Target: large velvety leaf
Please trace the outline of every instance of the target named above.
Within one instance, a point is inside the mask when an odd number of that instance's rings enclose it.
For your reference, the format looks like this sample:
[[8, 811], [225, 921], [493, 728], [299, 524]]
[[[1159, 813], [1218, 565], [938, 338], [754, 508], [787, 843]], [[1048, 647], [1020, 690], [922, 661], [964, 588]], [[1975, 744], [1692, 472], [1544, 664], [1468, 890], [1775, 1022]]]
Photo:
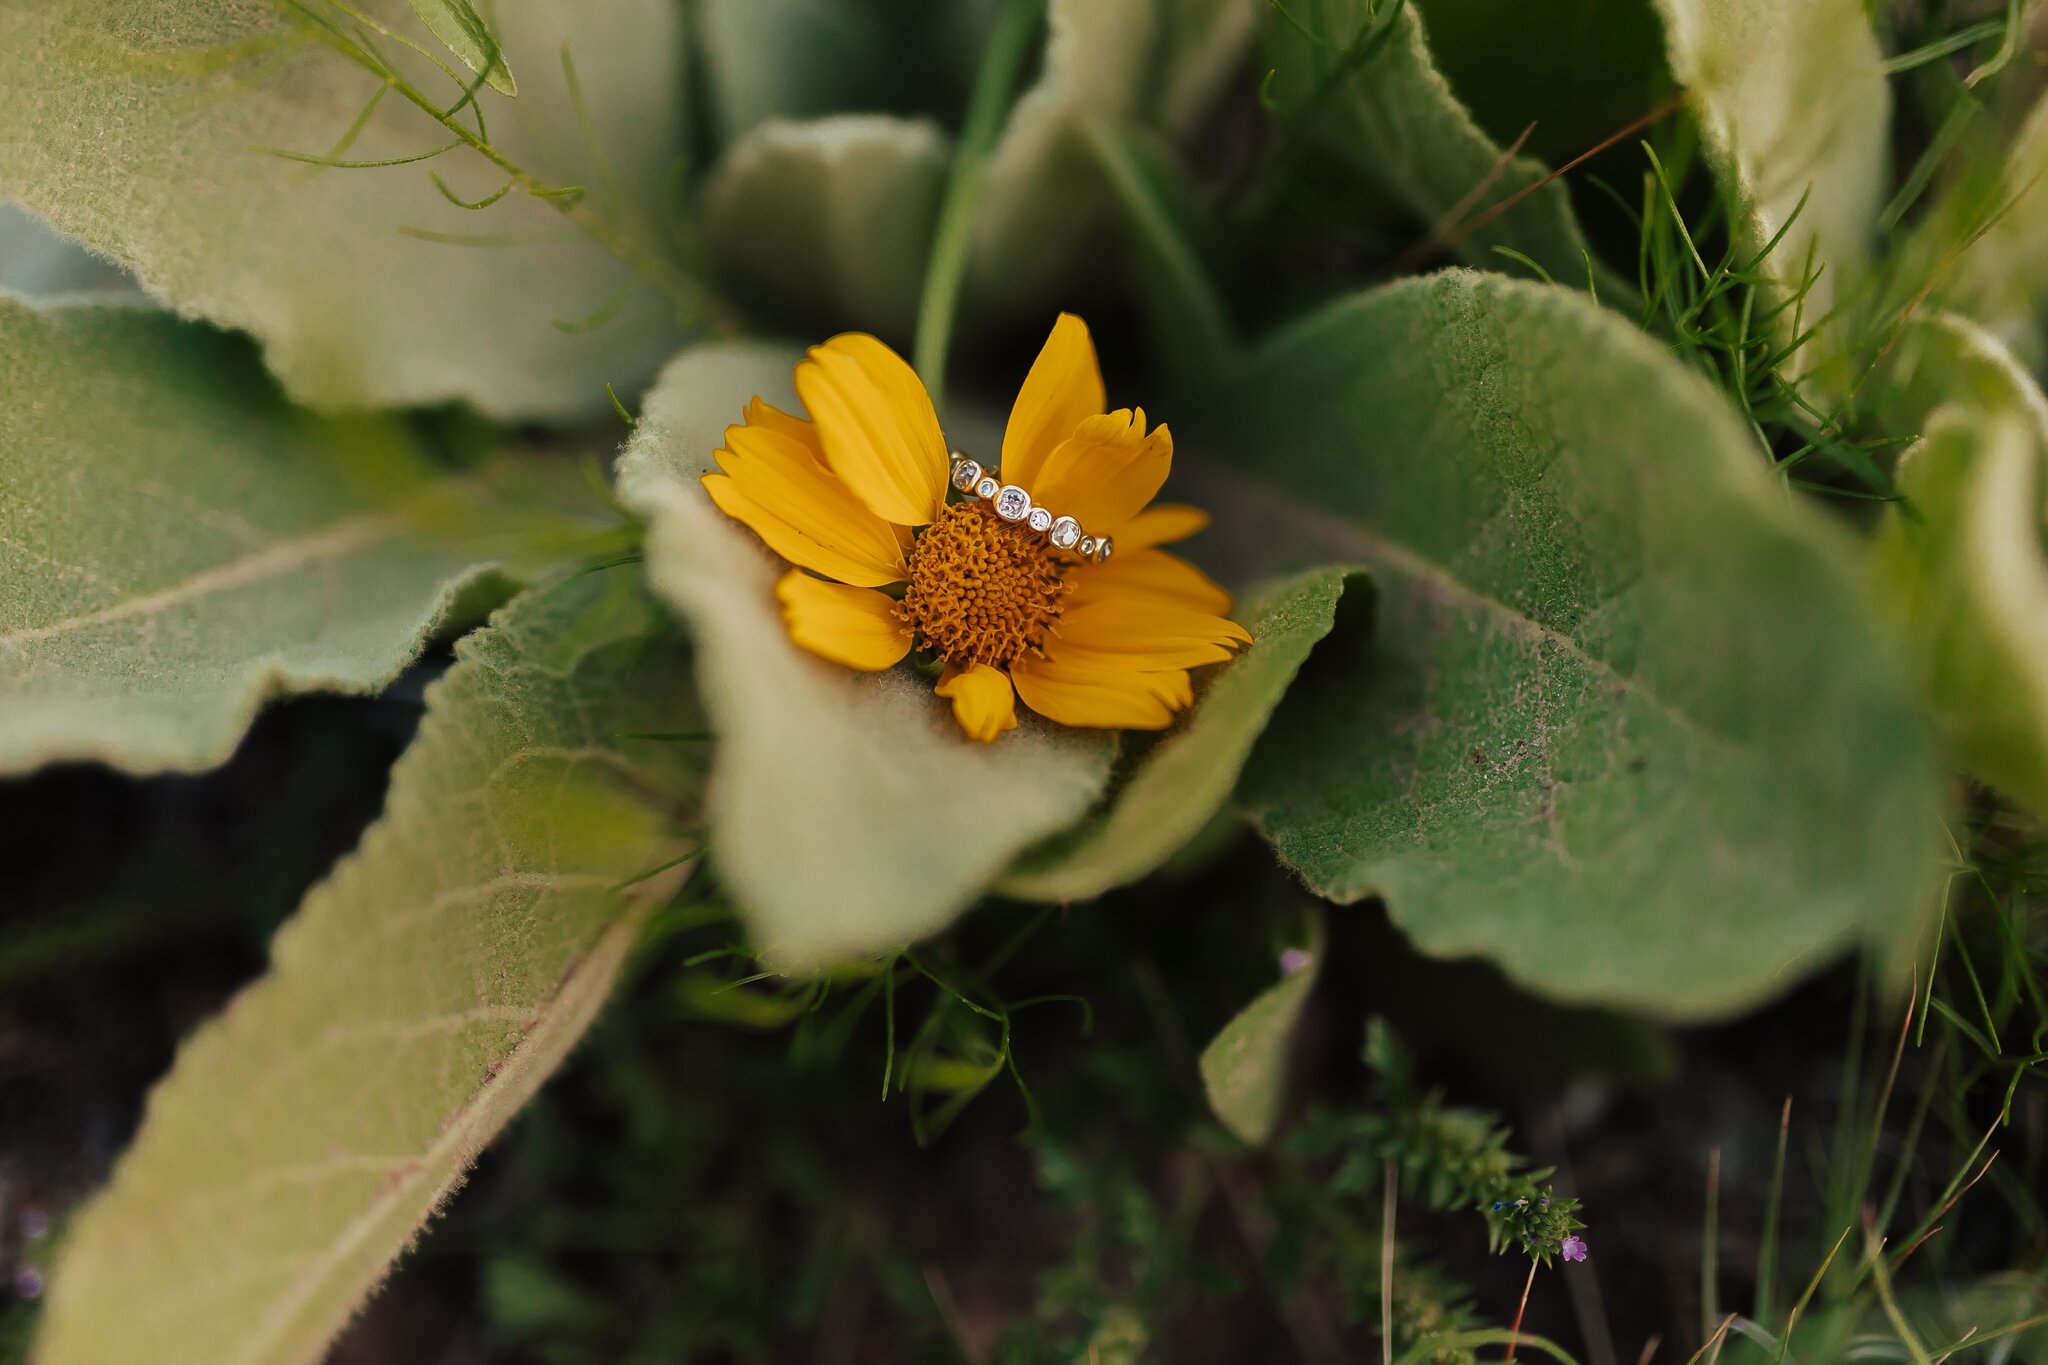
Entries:
[[[1253, 745], [1313, 646], [1330, 632], [1348, 575], [1341, 569], [1308, 572], [1255, 594], [1238, 615], [1253, 635], [1254, 645], [1231, 664], [1205, 671], [1194, 708], [1168, 733], [1149, 745], [1102, 812], [1030, 853], [1004, 877], [1000, 890], [1014, 896], [1060, 901], [1086, 899], [1149, 874], [1195, 838], [1226, 803]], [[1360, 575], [1350, 590], [1369, 595], [1371, 586]]]
[[705, 237], [724, 277], [743, 282], [781, 315], [820, 324], [820, 330], [854, 329], [874, 333], [908, 346], [947, 165], [947, 141], [933, 124], [875, 115], [842, 115], [806, 122], [771, 120], [753, 129], [721, 164], [706, 193]]
[[1711, 389], [1635, 329], [1567, 291], [1456, 271], [1346, 299], [1280, 335], [1215, 403], [1224, 450], [1294, 495], [1264, 540], [1372, 567], [1378, 589], [1377, 630], [1365, 655], [1339, 636], [1310, 660], [1254, 754], [1243, 789], [1246, 808], [1316, 891], [1342, 901], [1383, 894], [1396, 921], [1430, 954], [1482, 953], [1544, 993], [1684, 1016], [1728, 1010], [1767, 994], [1823, 955], [1858, 941], [1897, 951], [1920, 925], [1941, 807], [1930, 744], [1833, 532], [1773, 486], [1739, 424]]
[[760, 345], [700, 346], [674, 360], [655, 388], [620, 465], [620, 495], [649, 521], [646, 561], [653, 587], [682, 614], [696, 639], [700, 689], [718, 739], [708, 810], [718, 873], [746, 911], [759, 948], [776, 966], [797, 972], [896, 946], [939, 929], [977, 896], [1021, 849], [1081, 817], [1104, 787], [1114, 746], [1098, 733], [1066, 731], [1031, 719], [990, 746], [965, 739], [927, 680], [903, 668], [877, 674], [854, 673], [801, 651], [788, 640], [772, 587], [784, 567], [747, 530], [716, 511], [696, 480], [752, 395], [793, 410], [792, 352]]
[[1915, 327], [1902, 348], [1919, 387], [1935, 405], [1922, 440], [1902, 457], [1895, 477], [1907, 503], [1889, 508], [1872, 551], [1880, 599], [1901, 621], [1911, 641], [1924, 691], [1954, 752], [1973, 773], [2041, 812], [2048, 812], [2048, 555], [2043, 548], [2043, 463], [2048, 460], [2048, 400], [2025, 370], [1989, 333], [1952, 316]]
[[647, 909], [674, 892], [680, 869], [638, 879], [686, 851], [678, 826], [696, 787], [689, 747], [621, 738], [625, 733], [687, 729], [695, 723], [684, 656], [632, 574], [586, 575], [520, 599], [459, 647], [456, 667], [430, 690], [422, 732], [395, 769], [386, 812], [276, 938], [271, 971], [183, 1048], [107, 1189], [80, 1217], [54, 1273], [36, 1359], [47, 1365], [149, 1360], [166, 1365], [310, 1365], [499, 1129], [564, 1058], [607, 995]]
[[[0, 190], [133, 269], [150, 291], [183, 311], [252, 332], [295, 397], [326, 408], [466, 400], [503, 417], [553, 417], [604, 409], [604, 383], [642, 384], [676, 343], [675, 304], [635, 285], [635, 274], [541, 199], [516, 191], [481, 212], [456, 207], [429, 179], [436, 170], [457, 195], [476, 202], [500, 188], [506, 176], [466, 149], [427, 162], [370, 169], [324, 169], [264, 153], [259, 146], [367, 161], [420, 155], [450, 140], [445, 129], [393, 92], [351, 141], [346, 135], [380, 81], [316, 40], [287, 5], [218, 5], [202, 0], [48, 0], [0, 7]], [[493, 139], [525, 168], [554, 185], [589, 185], [592, 194], [573, 209], [619, 223], [651, 204], [681, 148], [681, 10], [665, 0], [503, 0], [490, 8], [504, 54], [523, 79], [518, 100], [479, 90]], [[604, 164], [583, 147], [561, 66], [566, 43], [579, 73]], [[455, 104], [457, 84], [387, 38], [381, 44], [435, 100]], [[429, 46], [434, 43], [405, 0], [369, 0], [360, 8]], [[551, 323], [589, 319], [609, 303], [617, 308], [601, 326], [566, 331]], [[468, 235], [460, 245], [404, 232]]]
[[1785, 235], [1764, 266], [1784, 289], [1795, 289], [1810, 265], [1823, 271], [1801, 310], [1808, 325], [1827, 315], [1867, 263], [1869, 242], [1885, 191], [1891, 97], [1863, 0], [1655, 0], [1665, 20], [1668, 58], [1705, 136], [1724, 187], [1745, 215], [1748, 244], [1756, 250], [1783, 231]]
[[[1401, 203], [1432, 229], [1449, 229], [1543, 180], [1547, 168], [1525, 156], [1512, 157], [1479, 126], [1434, 63], [1416, 4], [1404, 3], [1389, 19], [1389, 5], [1361, 0], [1300, 0], [1287, 8], [1316, 41], [1275, 13], [1265, 20], [1264, 51], [1274, 73], [1270, 92], [1303, 131]], [[1584, 284], [1590, 267], [1586, 247], [1563, 183], [1552, 183], [1486, 224], [1456, 237], [1456, 250], [1474, 263], [1501, 264], [1492, 247], [1504, 245], [1532, 258], [1562, 282]], [[1354, 42], [1375, 33], [1370, 54], [1354, 60]]]
[[496, 504], [481, 486], [437, 478], [395, 422], [315, 419], [288, 406], [263, 377], [247, 344], [142, 308], [32, 307], [0, 297], [0, 367], [15, 398], [0, 407], [0, 772], [62, 759], [97, 759], [137, 771], [204, 768], [226, 757], [262, 701], [284, 692], [377, 690], [442, 629], [475, 621], [510, 589], [490, 565], [514, 548]]

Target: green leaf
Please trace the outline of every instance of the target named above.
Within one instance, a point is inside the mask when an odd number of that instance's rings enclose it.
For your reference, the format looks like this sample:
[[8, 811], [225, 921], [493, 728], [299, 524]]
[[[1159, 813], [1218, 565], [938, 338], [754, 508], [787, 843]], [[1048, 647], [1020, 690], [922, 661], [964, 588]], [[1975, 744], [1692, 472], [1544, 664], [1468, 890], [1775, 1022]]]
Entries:
[[1941, 217], [1955, 223], [1958, 237], [1997, 215], [1961, 255], [1947, 297], [1950, 306], [1985, 324], [2038, 370], [2048, 358], [2048, 236], [2048, 95], [2038, 100], [2016, 137], [1992, 191], [1971, 204], [1950, 205]]
[[696, 638], [700, 689], [718, 739], [708, 810], [718, 874], [748, 914], [757, 946], [779, 968], [797, 973], [896, 947], [941, 928], [980, 894], [1021, 849], [1080, 818], [1107, 781], [1114, 745], [1100, 733], [1068, 731], [1031, 719], [990, 746], [965, 739], [925, 679], [904, 668], [862, 675], [800, 651], [786, 635], [772, 587], [784, 568], [745, 528], [719, 514], [697, 484], [724, 432], [754, 394], [794, 411], [791, 371], [796, 354], [777, 347], [738, 344], [695, 347], [672, 362], [651, 395], [619, 468], [620, 496], [649, 521], [646, 567], [656, 591], [681, 613]]
[[1238, 0], [1159, 0], [1162, 51], [1155, 113], [1162, 129], [1176, 138], [1189, 136], [1240, 73], [1253, 36], [1259, 10]]
[[1663, 50], [1663, 27], [1651, 0], [1579, 0], [1567, 11], [1510, 0], [1409, 0], [1422, 13], [1434, 62], [1480, 126], [1498, 145], [1507, 145], [1530, 129], [1524, 152], [1540, 161], [1557, 166], [1590, 150], [1597, 143], [1655, 109], [1671, 92], [1673, 83]]
[[[655, 239], [663, 180], [682, 153], [681, 12], [665, 0], [501, 0], [492, 11], [505, 54], [529, 76], [518, 102], [485, 88], [456, 118], [469, 128], [482, 110], [494, 143], [548, 187], [590, 186], [584, 200], [544, 199], [515, 189], [483, 211], [464, 210], [442, 192], [479, 203], [507, 184], [507, 173], [467, 149], [379, 169], [333, 169], [263, 151], [362, 162], [418, 157], [452, 141], [450, 131], [324, 40], [308, 15], [333, 17], [327, 0], [225, 7], [202, 0], [166, 0], [140, 8], [121, 0], [55, 0], [0, 12], [0, 191], [133, 270], [150, 292], [182, 312], [252, 333], [295, 398], [328, 410], [467, 400], [495, 417], [551, 418], [602, 413], [608, 380], [624, 392], [645, 382], [678, 342], [677, 310], [696, 299], [662, 298], [564, 211], [640, 245], [645, 272], [674, 271]], [[466, 83], [412, 59], [392, 39], [369, 35], [440, 109], [456, 106]], [[586, 147], [562, 71], [566, 44], [586, 95], [597, 150]], [[404, 0], [369, 0], [359, 8], [395, 28], [416, 27]], [[585, 318], [615, 297], [621, 302], [602, 327], [568, 332], [552, 323]], [[375, 98], [375, 110], [351, 138], [351, 126]], [[333, 43], [356, 31], [337, 20]]]
[[1946, 317], [1916, 326], [1902, 345], [1903, 363], [1921, 371], [1916, 381], [1935, 404], [1922, 439], [1901, 460], [1895, 477], [1906, 504], [1889, 506], [1871, 551], [1879, 599], [1896, 615], [1911, 642], [1922, 689], [1952, 749], [1972, 773], [2041, 812], [2048, 812], [2048, 555], [2043, 548], [2043, 463], [2048, 460], [2048, 400], [2022, 366], [1990, 334], [1959, 318]]
[[1066, 275], [1088, 254], [1116, 213], [1116, 205], [1083, 135], [1091, 120], [1115, 121], [1137, 112], [1144, 98], [1156, 36], [1153, 6], [1146, 0], [1048, 0], [1046, 50], [1039, 79], [1018, 98], [985, 167], [965, 288], [967, 307], [994, 316], [1041, 316]]
[[54, 1273], [36, 1358], [47, 1365], [149, 1360], [164, 1365], [311, 1365], [486, 1145], [559, 1064], [607, 996], [647, 911], [673, 894], [681, 869], [633, 882], [687, 850], [677, 824], [697, 788], [689, 746], [622, 740], [621, 733], [692, 726], [686, 660], [631, 574], [585, 575], [515, 601], [488, 629], [461, 642], [456, 666], [431, 689], [421, 734], [395, 768], [386, 813], [276, 937], [271, 970], [183, 1048], [106, 1190], [78, 1217]]
[[[818, 118], [841, 110], [889, 108], [892, 89], [911, 82], [910, 34], [892, 27], [882, 6], [867, 0], [700, 0], [697, 25], [707, 80], [707, 91], [721, 140], [733, 144], [767, 121]], [[924, 12], [962, 7], [918, 5], [927, 25], [954, 21]]]
[[[1256, 593], [1239, 615], [1254, 637], [1254, 646], [1229, 665], [1206, 671], [1194, 707], [1176, 726], [1142, 753], [1104, 811], [1026, 855], [1004, 878], [999, 888], [1007, 895], [1052, 901], [1086, 899], [1148, 875], [1194, 839], [1226, 803], [1254, 743], [1313, 646], [1330, 632], [1348, 579], [1343, 569], [1324, 569], [1303, 574]], [[1370, 595], [1369, 582], [1355, 578], [1351, 590]]]
[[703, 232], [722, 276], [744, 283], [779, 315], [813, 324], [817, 332], [854, 328], [907, 343], [914, 326], [926, 257], [946, 176], [947, 140], [930, 122], [848, 114], [802, 123], [779, 120], [763, 122], [744, 137], [720, 166], [706, 193]]
[[1306, 963], [1285, 976], [1229, 1021], [1199, 1056], [1199, 1069], [1211, 1108], [1231, 1132], [1247, 1144], [1262, 1145], [1271, 1138], [1281, 1115], [1293, 1036], [1320, 972], [1323, 949], [1320, 921], [1312, 921]]
[[484, 20], [467, 0], [410, 0], [413, 10], [437, 38], [473, 72], [484, 76], [490, 87], [509, 97], [517, 94], [516, 83], [507, 65], [501, 48]]
[[[1485, 954], [1518, 980], [1554, 997], [1691, 1017], [1729, 1011], [1781, 989], [1790, 974], [1853, 942], [1897, 956], [1923, 922], [1942, 805], [1930, 744], [1835, 532], [1776, 488], [1752, 442], [1712, 389], [1633, 327], [1566, 290], [1456, 271], [1348, 298], [1284, 332], [1217, 401], [1216, 446], [1286, 489], [1266, 541], [1373, 568], [1379, 625], [1368, 652], [1327, 646], [1309, 661], [1254, 754], [1242, 789], [1246, 809], [1315, 891], [1341, 902], [1378, 894], [1420, 949], [1435, 955]], [[1239, 510], [1253, 516], [1259, 495], [1247, 487]]]
[[247, 344], [142, 308], [53, 307], [42, 311], [0, 297], [0, 370], [25, 401], [0, 404], [0, 772], [61, 760], [97, 759], [134, 771], [201, 769], [225, 759], [259, 706], [272, 696], [303, 691], [373, 692], [392, 679], [432, 637], [474, 622], [510, 592], [505, 554], [523, 541], [524, 510], [505, 505], [481, 478], [456, 483], [434, 472], [402, 425], [384, 419], [318, 420], [288, 406], [263, 377]]
[[[1297, 132], [1340, 158], [1430, 226], [1430, 237], [1476, 263], [1499, 264], [1493, 246], [1506, 246], [1531, 257], [1561, 282], [1581, 284], [1587, 280], [1587, 248], [1562, 182], [1552, 182], [1481, 226], [1474, 219], [1543, 179], [1548, 170], [1529, 156], [1509, 156], [1478, 124], [1435, 64], [1416, 4], [1374, 4], [1364, 0], [1290, 0], [1287, 10], [1319, 43], [1276, 12], [1264, 24], [1264, 53], [1272, 69], [1270, 94]], [[1603, 295], [1619, 289], [1603, 277]]]
[[[1809, 327], [1831, 312], [1867, 267], [1870, 239], [1886, 192], [1890, 97], [1879, 49], [1862, 0], [1655, 0], [1664, 18], [1670, 67], [1683, 86], [1750, 250], [1758, 250], [1783, 230], [1786, 235], [1763, 264], [1783, 292], [1795, 292], [1809, 268], [1822, 271], [1799, 312]], [[1795, 325], [1788, 310], [1782, 328]]]

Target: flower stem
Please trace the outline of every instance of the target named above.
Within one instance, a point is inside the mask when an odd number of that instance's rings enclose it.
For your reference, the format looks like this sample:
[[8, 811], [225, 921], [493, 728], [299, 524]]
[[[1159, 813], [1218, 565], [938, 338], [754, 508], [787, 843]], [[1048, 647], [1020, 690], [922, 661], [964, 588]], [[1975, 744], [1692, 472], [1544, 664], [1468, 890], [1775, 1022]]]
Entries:
[[1532, 1256], [1528, 1277], [1510, 1329], [1510, 1336], [1505, 1357], [1506, 1362], [1514, 1361], [1524, 1315], [1533, 1285], [1533, 1281], [1539, 1262]]
[[982, 56], [940, 210], [920, 300], [914, 348], [914, 365], [937, 406], [942, 402], [945, 369], [958, 297], [967, 264], [976, 210], [989, 156], [998, 138], [1025, 55], [1037, 33], [1045, 0], [1007, 0]]

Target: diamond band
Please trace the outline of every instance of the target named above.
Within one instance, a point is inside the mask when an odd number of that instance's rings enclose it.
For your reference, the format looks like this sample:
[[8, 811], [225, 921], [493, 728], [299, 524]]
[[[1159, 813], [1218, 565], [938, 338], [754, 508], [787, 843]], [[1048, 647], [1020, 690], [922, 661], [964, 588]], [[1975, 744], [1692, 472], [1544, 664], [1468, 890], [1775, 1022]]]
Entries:
[[1094, 563], [1108, 560], [1113, 552], [1113, 537], [1086, 535], [1077, 519], [1057, 514], [1034, 504], [1027, 490], [1016, 484], [1004, 484], [996, 472], [957, 452], [953, 454], [949, 481], [956, 490], [970, 497], [991, 502], [997, 517], [1043, 535], [1058, 549], [1074, 551]]

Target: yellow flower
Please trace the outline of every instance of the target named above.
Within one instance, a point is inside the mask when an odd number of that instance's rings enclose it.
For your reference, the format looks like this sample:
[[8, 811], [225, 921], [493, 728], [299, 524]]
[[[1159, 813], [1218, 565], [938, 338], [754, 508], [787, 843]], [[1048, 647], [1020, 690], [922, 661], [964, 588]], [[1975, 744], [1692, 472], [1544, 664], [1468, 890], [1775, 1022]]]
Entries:
[[1016, 725], [1016, 700], [1057, 723], [1077, 727], [1159, 729], [1192, 701], [1189, 669], [1228, 659], [1250, 636], [1228, 617], [1230, 596], [1190, 564], [1158, 548], [1202, 529], [1207, 515], [1186, 506], [1149, 506], [1171, 469], [1171, 437], [1164, 424], [1148, 431], [1142, 408], [1105, 412], [1105, 390], [1086, 324], [1063, 313], [1023, 384], [1001, 443], [1000, 480], [1027, 490], [1033, 506], [1076, 519], [1092, 537], [1112, 537], [1113, 553], [1099, 562], [995, 511], [987, 500], [948, 501], [951, 458], [931, 400], [911, 367], [881, 341], [863, 334], [843, 334], [811, 350], [794, 374], [809, 421], [754, 399], [717, 454], [720, 470], [702, 480], [719, 509], [752, 529], [793, 568], [775, 588], [791, 639], [805, 650], [856, 670], [884, 671], [920, 647], [943, 666], [936, 687], [967, 735], [987, 743]]

